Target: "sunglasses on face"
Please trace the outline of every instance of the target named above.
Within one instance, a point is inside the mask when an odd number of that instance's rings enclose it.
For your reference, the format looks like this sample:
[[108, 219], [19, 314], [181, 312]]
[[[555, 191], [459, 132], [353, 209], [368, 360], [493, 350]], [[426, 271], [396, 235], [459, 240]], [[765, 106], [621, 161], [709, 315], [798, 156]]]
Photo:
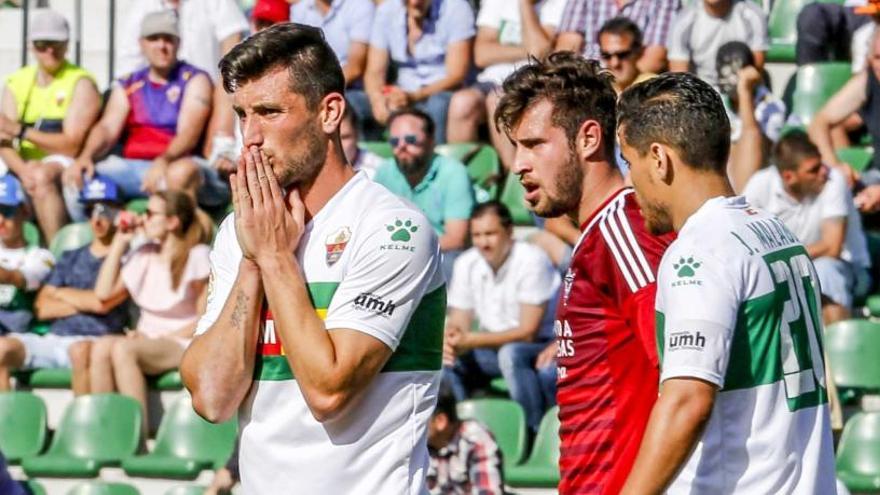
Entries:
[[60, 49], [63, 44], [63, 42], [43, 40], [33, 40], [33, 45], [36, 50], [41, 52], [50, 49], [57, 51]]
[[90, 219], [102, 219], [114, 222], [121, 209], [101, 203], [98, 203], [87, 207], [86, 212]]
[[388, 141], [392, 148], [397, 148], [401, 141], [405, 144], [410, 145], [416, 145], [420, 143], [417, 136], [413, 134], [407, 134], [402, 136], [391, 136]]
[[632, 56], [635, 50], [631, 48], [631, 49], [612, 52], [600, 51], [600, 55], [601, 59], [606, 61], [610, 60], [616, 56], [619, 60], [625, 60]]

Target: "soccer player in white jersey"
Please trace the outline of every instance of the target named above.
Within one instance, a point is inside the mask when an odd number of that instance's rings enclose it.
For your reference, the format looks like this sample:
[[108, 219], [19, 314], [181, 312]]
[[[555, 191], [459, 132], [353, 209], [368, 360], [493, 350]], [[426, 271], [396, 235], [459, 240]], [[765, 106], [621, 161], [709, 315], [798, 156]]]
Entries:
[[197, 412], [211, 422], [225, 421], [240, 412], [240, 469], [244, 493], [423, 494], [429, 458], [426, 445], [427, 425], [435, 403], [441, 363], [445, 292], [437, 237], [422, 212], [346, 164], [338, 132], [344, 109], [342, 69], [319, 29], [285, 23], [263, 30], [231, 50], [219, 64], [225, 89], [231, 93], [246, 147], [230, 180], [235, 212], [221, 224], [211, 253], [212, 279], [207, 308], [180, 368]]
[[625, 90], [618, 107], [618, 134], [648, 229], [654, 233], [674, 231], [679, 234], [664, 255], [659, 268], [656, 306], [661, 375], [660, 392], [623, 494], [836, 494], [834, 463], [823, 362], [819, 290], [816, 273], [803, 245], [776, 217], [750, 206], [743, 197], [736, 197], [725, 173], [729, 149], [729, 124], [719, 95], [706, 83], [687, 73], [666, 74]]

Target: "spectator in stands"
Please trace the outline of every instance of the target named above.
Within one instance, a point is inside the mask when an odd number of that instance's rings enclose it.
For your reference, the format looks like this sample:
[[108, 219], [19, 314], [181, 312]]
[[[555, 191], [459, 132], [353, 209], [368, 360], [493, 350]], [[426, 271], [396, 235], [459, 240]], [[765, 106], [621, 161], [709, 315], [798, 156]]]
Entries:
[[90, 385], [92, 393], [118, 391], [139, 400], [144, 410], [144, 425], [148, 425], [146, 414], [146, 376], [157, 375], [177, 367], [194, 331], [197, 319], [204, 312], [210, 267], [208, 257], [210, 248], [205, 244], [209, 237], [195, 217], [196, 207], [190, 196], [182, 192], [169, 190], [156, 193], [150, 197], [147, 212], [141, 219], [143, 233], [149, 241], [128, 252], [136, 231], [130, 226], [118, 229], [98, 276], [94, 292], [105, 302], [123, 290], [140, 309], [140, 316], [135, 330], [122, 337], [105, 337], [92, 343], [90, 361]]
[[[478, 27], [474, 49], [476, 66], [483, 69], [477, 78], [477, 84], [455, 92], [450, 102], [447, 133], [449, 142], [478, 142], [479, 125], [494, 114], [494, 109], [500, 96], [499, 91], [501, 83], [515, 68], [515, 64], [524, 62], [529, 56], [541, 57], [552, 50], [556, 30], [561, 21], [565, 0], [516, 0], [516, 8], [507, 0], [484, 0], [481, 4], [476, 23]], [[513, 148], [508, 139], [500, 134], [491, 124], [489, 130], [492, 144], [497, 150], [505, 169], [511, 165], [513, 157]]]
[[[796, 61], [798, 65], [837, 60], [852, 60], [854, 73], [859, 72], [864, 66], [871, 33], [878, 18], [877, 0], [848, 1], [839, 3], [827, 2], [810, 2], [802, 7], [797, 17]], [[852, 9], [854, 3], [862, 3], [860, 7]]]
[[645, 50], [643, 44], [642, 33], [638, 26], [629, 18], [620, 16], [611, 19], [604, 23], [598, 32], [597, 39], [599, 50], [599, 57], [603, 67], [609, 70], [614, 76], [614, 87], [618, 95], [631, 85], [642, 81], [654, 76], [653, 72], [641, 72], [637, 63]]
[[[445, 336], [445, 362], [454, 361], [454, 366], [447, 369], [446, 376], [458, 400], [465, 400], [475, 388], [486, 386], [492, 378], [503, 376], [510, 390], [510, 396], [523, 407], [530, 432], [536, 433], [544, 412], [555, 404], [556, 362], [537, 370], [535, 364], [537, 356], [556, 338], [553, 330], [556, 298], [561, 281], [560, 276], [545, 252], [538, 247], [513, 238], [513, 220], [507, 207], [495, 200], [478, 205], [472, 213], [470, 223], [472, 246], [456, 260], [448, 296], [448, 312]], [[470, 331], [475, 321], [479, 323], [480, 331]]]
[[[857, 173], [847, 164], [837, 158], [832, 142], [831, 133], [832, 127], [842, 123], [852, 114], [858, 112], [868, 129], [874, 149], [873, 161], [868, 172], [863, 173], [861, 178], [864, 183], [872, 185], [880, 182], [880, 34], [879, 30], [872, 38], [867, 70], [855, 75], [833, 96], [813, 118], [809, 127], [809, 135], [819, 150], [824, 163], [835, 168], [843, 174], [852, 186], [859, 177]], [[874, 208], [866, 208], [870, 211]]]
[[212, 81], [216, 81], [219, 74], [218, 65], [220, 58], [243, 39], [243, 35], [248, 29], [248, 22], [235, 0], [138, 0], [127, 5], [124, 16], [117, 31], [115, 69], [115, 74], [127, 74], [137, 71], [149, 63], [148, 57], [139, 49], [138, 34], [145, 18], [152, 13], [170, 10], [180, 22], [180, 59], [208, 73]]
[[785, 120], [786, 107], [782, 101], [774, 97], [764, 81], [764, 77], [755, 65], [753, 54], [746, 43], [734, 41], [722, 45], [718, 50], [716, 62], [718, 85], [731, 126], [731, 150], [728, 162], [728, 175], [735, 190], [741, 191], [752, 174], [767, 163], [773, 143], [779, 140]]
[[24, 223], [29, 214], [29, 209], [25, 201], [23, 190], [18, 180], [10, 174], [0, 176], [0, 335], [27, 332], [33, 320], [32, 307], [35, 293], [50, 272], [54, 263], [54, 259], [50, 252], [36, 245], [30, 246], [24, 238]]
[[460, 420], [456, 410], [456, 400], [449, 387], [441, 385], [438, 394], [437, 404], [428, 426], [428, 447], [430, 462], [426, 478], [426, 485], [432, 495], [462, 494], [501, 495], [505, 494], [501, 453], [495, 439], [485, 426], [474, 420]]
[[631, 19], [643, 33], [644, 49], [637, 63], [641, 72], [659, 73], [667, 66], [667, 35], [674, 15], [680, 8], [680, 0], [568, 0], [563, 15], [563, 21], [559, 28], [559, 34], [555, 50], [568, 50], [582, 53], [587, 58], [598, 59], [600, 54], [597, 37], [600, 28], [610, 19], [621, 16]]
[[398, 195], [416, 204], [426, 215], [439, 237], [439, 245], [443, 254], [443, 269], [448, 281], [455, 258], [467, 244], [468, 222], [474, 203], [473, 191], [466, 169], [460, 162], [434, 153], [435, 124], [430, 115], [416, 108], [405, 108], [391, 114], [388, 120], [390, 142], [395, 159], [386, 161], [376, 172], [374, 180]]
[[[165, 188], [184, 190], [195, 197], [199, 190], [204, 205], [226, 204], [229, 197], [225, 184], [218, 177], [218, 171], [194, 155], [211, 110], [211, 83], [206, 73], [176, 57], [179, 39], [177, 21], [170, 12], [156, 12], [146, 16], [141, 27], [141, 47], [150, 62], [149, 66], [123, 78], [113, 88], [102, 118], [90, 132], [84, 148], [73, 165], [65, 171], [65, 194], [69, 213], [77, 220], [82, 218], [81, 208], [75, 198], [84, 177], [91, 177], [95, 171], [113, 180], [119, 187], [124, 199], [138, 198]], [[96, 165], [94, 161], [108, 153], [121, 140], [121, 155], [112, 154]]]
[[[385, 126], [391, 113], [409, 106], [414, 106], [430, 115], [435, 124], [433, 140], [438, 144], [446, 143], [447, 112], [453, 91], [460, 88], [466, 81], [472, 63], [472, 42], [475, 33], [473, 11], [466, 0], [408, 0], [404, 1], [386, 1], [377, 7], [370, 40], [364, 84], [370, 104], [369, 112], [360, 109], [365, 123], [362, 134], [368, 139], [377, 139], [375, 122]], [[396, 70], [396, 79], [389, 80], [386, 76], [392, 64]]]
[[755, 67], [762, 71], [769, 44], [767, 18], [761, 7], [749, 0], [702, 0], [681, 11], [676, 15], [669, 33], [668, 45], [669, 70], [681, 72], [690, 71], [695, 73], [702, 79], [713, 85], [718, 84], [716, 62], [718, 49], [724, 44], [734, 40], [746, 43], [753, 53]]
[[[218, 170], [204, 178], [216, 182], [209, 190], [219, 190], [225, 192], [220, 197], [227, 199], [228, 176], [235, 171], [236, 163], [242, 144], [241, 134], [237, 128], [237, 119], [234, 112], [231, 96], [226, 93], [221, 84], [216, 84], [214, 90], [211, 116], [207, 127], [205, 143], [203, 154], [212, 168]], [[284, 0], [257, 0], [251, 11], [251, 32], [255, 33], [275, 24], [289, 21], [290, 5]], [[222, 181], [222, 186], [218, 181]]]
[[0, 339], [0, 390], [10, 390], [9, 371], [17, 369], [53, 368], [73, 368], [72, 388], [75, 395], [89, 393], [87, 360], [90, 340], [100, 336], [121, 333], [128, 317], [125, 305], [126, 295], [120, 291], [105, 300], [99, 299], [93, 289], [104, 257], [108, 254], [115, 231], [114, 223], [122, 207], [115, 185], [105, 178], [96, 175], [83, 190], [82, 200], [89, 212], [89, 222], [94, 239], [83, 247], [65, 251], [37, 294], [34, 309], [37, 319], [50, 322], [49, 333], [42, 335], [34, 333], [16, 333]]
[[[66, 19], [56, 12], [48, 9], [36, 9], [30, 21], [29, 36], [36, 64], [26, 66], [6, 78], [6, 89], [2, 91], [2, 111], [0, 115], [0, 163], [19, 178], [32, 201], [36, 218], [45, 238], [50, 241], [67, 220], [61, 189], [61, 174], [79, 152], [90, 128], [99, 116], [101, 102], [92, 74], [66, 60], [69, 36], [69, 29]], [[17, 149], [11, 145], [17, 140]]]
[[340, 124], [340, 138], [345, 156], [348, 161], [356, 171], [364, 171], [367, 176], [372, 179], [378, 169], [385, 161], [383, 158], [369, 150], [359, 147], [359, 135], [357, 125], [358, 117], [354, 108], [346, 103], [342, 121]]
[[756, 172], [748, 182], [744, 192], [750, 203], [777, 216], [806, 247], [818, 274], [822, 294], [823, 316], [826, 324], [849, 317], [854, 297], [864, 295], [868, 288], [870, 260], [860, 218], [843, 175], [823, 163], [819, 151], [804, 132], [795, 129], [782, 137], [774, 150], [774, 166]]

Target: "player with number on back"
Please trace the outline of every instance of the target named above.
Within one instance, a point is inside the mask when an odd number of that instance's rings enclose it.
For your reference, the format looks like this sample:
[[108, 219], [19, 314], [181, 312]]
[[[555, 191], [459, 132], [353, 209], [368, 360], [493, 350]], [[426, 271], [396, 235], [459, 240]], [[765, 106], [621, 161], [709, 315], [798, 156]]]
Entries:
[[624, 488], [626, 494], [668, 493], [757, 494], [836, 494], [833, 451], [823, 365], [819, 292], [816, 272], [804, 247], [778, 218], [750, 206], [743, 197], [736, 197], [726, 175], [730, 128], [721, 99], [711, 86], [688, 73], [665, 74], [626, 90], [618, 106], [618, 133], [624, 157], [629, 161], [631, 177], [651, 233], [678, 232], [678, 237], [661, 260], [657, 284], [657, 327], [661, 359], [661, 392], [652, 412], [637, 459]]

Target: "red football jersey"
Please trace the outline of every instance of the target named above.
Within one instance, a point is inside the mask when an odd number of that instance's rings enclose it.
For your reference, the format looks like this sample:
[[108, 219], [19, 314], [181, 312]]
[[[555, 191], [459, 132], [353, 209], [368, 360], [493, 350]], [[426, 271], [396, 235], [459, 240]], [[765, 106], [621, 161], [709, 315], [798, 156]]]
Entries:
[[659, 374], [654, 322], [655, 278], [661, 257], [675, 235], [655, 236], [648, 233], [633, 190], [626, 187], [612, 195], [582, 226], [582, 235], [574, 250], [571, 265], [564, 280], [562, 300], [558, 306], [556, 319], [558, 382], [557, 400], [560, 408], [560, 494], [618, 494], [633, 464], [652, 408], [658, 393]]

